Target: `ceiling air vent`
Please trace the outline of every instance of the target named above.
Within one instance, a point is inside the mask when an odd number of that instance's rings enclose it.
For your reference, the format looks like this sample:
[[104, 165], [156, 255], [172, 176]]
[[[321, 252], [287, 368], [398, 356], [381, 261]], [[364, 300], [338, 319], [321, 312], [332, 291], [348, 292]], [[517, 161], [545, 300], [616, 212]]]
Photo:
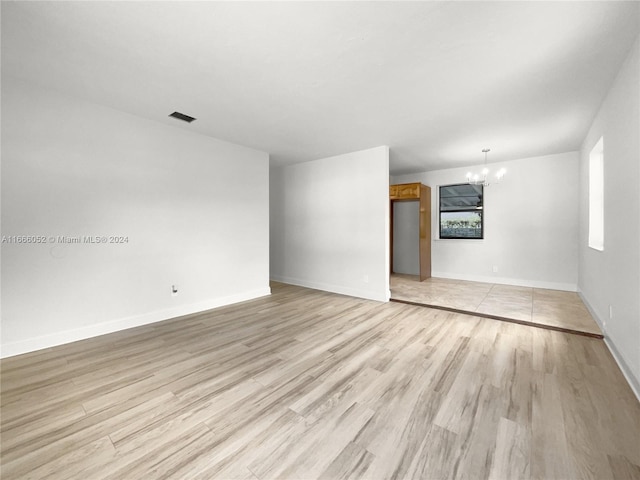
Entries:
[[194, 119], [196, 118], [184, 114], [179, 112], [174, 112], [168, 116], [190, 123], [197, 119]]

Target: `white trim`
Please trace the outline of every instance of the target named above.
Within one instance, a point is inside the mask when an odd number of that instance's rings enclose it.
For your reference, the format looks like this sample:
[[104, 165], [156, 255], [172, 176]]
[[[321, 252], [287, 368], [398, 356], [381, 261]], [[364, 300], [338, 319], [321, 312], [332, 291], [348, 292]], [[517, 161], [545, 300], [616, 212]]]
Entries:
[[4, 358], [31, 352], [102, 335], [182, 316], [198, 313], [216, 308], [270, 295], [271, 291], [270, 286], [259, 289], [219, 298], [212, 299], [194, 304], [178, 306], [173, 308], [132, 316], [75, 329], [58, 332], [2, 345], [0, 349], [0, 358]]
[[617, 349], [615, 345], [610, 337], [605, 336], [604, 341], [623, 374], [633, 392], [638, 400], [640, 402], [640, 382], [635, 378], [623, 356]]
[[614, 341], [606, 330], [604, 323], [594, 308], [590, 304], [581, 291], [579, 289], [578, 294], [596, 322], [598, 324], [605, 336], [604, 341], [623, 374], [633, 392], [638, 400], [640, 401], [640, 380], [635, 377], [632, 371], [629, 367], [629, 363], [621, 352], [617, 348]]
[[390, 290], [385, 290], [379, 294], [366, 290], [362, 290], [338, 285], [328, 284], [320, 282], [314, 282], [285, 276], [271, 275], [271, 279], [278, 282], [314, 289], [348, 296], [366, 299], [383, 302], [389, 302], [388, 294], [390, 298]]
[[502, 277], [498, 277], [475, 275], [462, 274], [442, 272], [432, 272], [432, 277], [460, 280], [499, 284], [519, 286], [535, 288], [549, 289], [575, 292], [578, 290], [576, 284], [570, 283], [563, 283], [521, 279]]
[[607, 334], [607, 330], [606, 332], [605, 324], [602, 320], [600, 316], [587, 300], [582, 291], [578, 288], [578, 294], [581, 299], [589, 312], [598, 325], [601, 330], [606, 337]]

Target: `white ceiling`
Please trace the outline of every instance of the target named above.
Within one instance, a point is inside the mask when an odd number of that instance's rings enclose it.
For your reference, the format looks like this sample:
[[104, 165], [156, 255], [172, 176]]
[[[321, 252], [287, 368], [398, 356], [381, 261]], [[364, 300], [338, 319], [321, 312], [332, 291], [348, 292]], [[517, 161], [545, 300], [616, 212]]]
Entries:
[[[269, 152], [272, 165], [285, 165], [382, 145], [391, 147], [391, 172], [397, 174], [477, 164], [483, 161], [482, 147], [490, 147], [489, 162], [577, 150], [599, 106], [639, 31], [639, 2], [590, 2], [163, 2], [2, 2], [2, 73], [39, 83], [102, 105]], [[189, 125], [166, 117], [176, 110], [198, 118]]]

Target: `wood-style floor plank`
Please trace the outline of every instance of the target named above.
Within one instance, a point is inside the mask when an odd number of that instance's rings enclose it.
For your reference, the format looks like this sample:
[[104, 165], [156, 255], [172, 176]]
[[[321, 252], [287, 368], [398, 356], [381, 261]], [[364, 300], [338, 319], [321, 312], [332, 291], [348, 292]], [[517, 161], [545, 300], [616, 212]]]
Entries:
[[[236, 479], [240, 480], [295, 479], [448, 479], [452, 478], [533, 479], [640, 479], [640, 406], [602, 340], [398, 303], [380, 303], [275, 283], [272, 296], [7, 359], [1, 360], [0, 472], [2, 479]], [[553, 293], [506, 289], [515, 304], [537, 296], [544, 302], [558, 301]]]

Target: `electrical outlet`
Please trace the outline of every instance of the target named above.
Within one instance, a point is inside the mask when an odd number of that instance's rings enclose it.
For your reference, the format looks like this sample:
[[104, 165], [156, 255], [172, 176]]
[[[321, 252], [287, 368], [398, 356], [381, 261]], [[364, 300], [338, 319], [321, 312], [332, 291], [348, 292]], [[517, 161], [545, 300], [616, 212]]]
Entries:
[[171, 295], [173, 296], [177, 296], [178, 294], [178, 289], [177, 285], [172, 285], [171, 290]]
[[498, 266], [495, 266], [495, 264], [492, 268], [493, 273], [498, 273]]
[[369, 283], [369, 277], [368, 275], [364, 275], [363, 278], [363, 282], [365, 283]]

